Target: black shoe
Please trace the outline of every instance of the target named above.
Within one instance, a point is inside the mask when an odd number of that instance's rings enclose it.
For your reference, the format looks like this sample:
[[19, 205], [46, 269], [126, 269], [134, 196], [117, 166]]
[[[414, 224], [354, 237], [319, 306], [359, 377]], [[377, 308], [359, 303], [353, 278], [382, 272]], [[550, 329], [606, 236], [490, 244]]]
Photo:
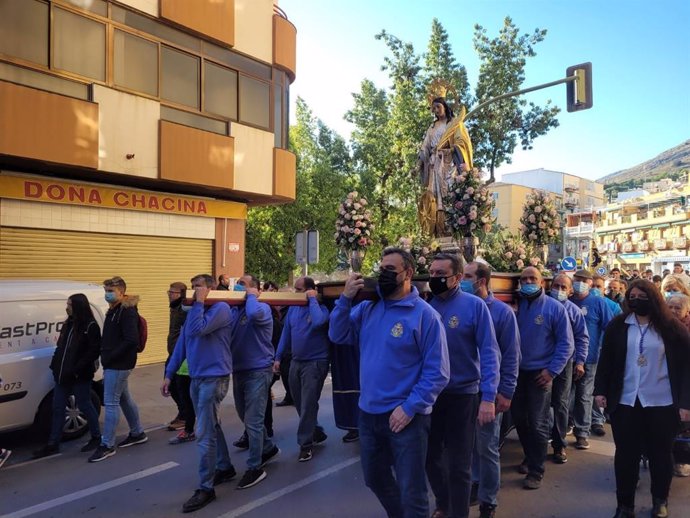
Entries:
[[290, 399], [288, 399], [286, 398], [281, 401], [276, 403], [276, 407], [294, 406], [294, 402]]
[[553, 458], [554, 463], [559, 464], [565, 464], [568, 460], [566, 452], [564, 448], [557, 448], [559, 449], [554, 449]]
[[482, 502], [479, 507], [480, 514], [478, 518], [495, 518], [495, 511], [497, 506], [490, 504]]
[[204, 507], [216, 498], [216, 495], [214, 490], [209, 491], [198, 489], [188, 501], [183, 504], [182, 511], [183, 513], [187, 513], [195, 511], [200, 509]]
[[58, 444], [53, 444], [49, 443], [39, 449], [34, 451], [31, 458], [36, 459], [46, 457], [59, 453], [60, 449]]
[[128, 434], [127, 438], [126, 438], [118, 444], [118, 448], [124, 448], [129, 447], [135, 445], [144, 443], [148, 441], [148, 438], [144, 432], [140, 432], [142, 433], [136, 435]]
[[597, 424], [593, 424], [591, 427], [591, 432], [593, 435], [601, 437], [606, 435], [606, 432], [603, 425]]
[[253, 486], [257, 484], [266, 478], [266, 472], [262, 469], [251, 469], [247, 470], [238, 484], [236, 489], [245, 489]]
[[269, 438], [273, 438], [274, 436], [274, 430], [271, 428], [267, 428], [267, 434]]
[[245, 450], [249, 448], [249, 442], [247, 433], [245, 431], [240, 438], [235, 441], [232, 443], [236, 448]]
[[84, 453], [87, 452], [95, 450], [101, 443], [101, 438], [100, 436], [98, 437], [93, 437], [82, 447], [80, 451]]
[[311, 448], [302, 448], [300, 451], [299, 457], [298, 458], [298, 462], [306, 462], [311, 460], [313, 456]]
[[528, 463], [527, 459], [523, 459], [523, 460], [519, 466], [518, 464], [517, 471], [518, 473], [527, 475], [528, 471]]
[[359, 440], [359, 434], [358, 430], [350, 430], [342, 437], [342, 441], [346, 443], [348, 443], [355, 442]]
[[468, 504], [472, 507], [475, 506], [479, 504], [478, 496], [479, 484], [477, 483], [472, 483], [471, 487], [470, 498], [470, 504]]
[[267, 452], [262, 454], [261, 463], [260, 468], [262, 468], [272, 460], [279, 455], [281, 450], [275, 445], [274, 445], [272, 449]]
[[613, 518], [635, 518], [635, 515], [634, 508], [630, 508], [623, 506], [621, 506], [616, 509], [616, 512]]
[[528, 474], [523, 482], [523, 488], [529, 490], [535, 490], [541, 487], [542, 480], [540, 476], [533, 474]]
[[313, 436], [313, 443], [316, 444], [320, 444], [326, 441], [328, 437], [326, 433], [321, 428], [317, 428], [314, 433]]
[[235, 478], [237, 474], [235, 469], [232, 465], [229, 469], [225, 470], [215, 470], [213, 482], [213, 485], [216, 486], [223, 483], [228, 482]]
[[663, 499], [664, 500], [653, 498], [653, 508], [651, 514], [651, 518], [665, 518], [669, 517], [667, 505], [667, 500]]
[[97, 448], [95, 452], [89, 457], [88, 462], [93, 463], [102, 461], [116, 454], [116, 448], [110, 448], [101, 444]]

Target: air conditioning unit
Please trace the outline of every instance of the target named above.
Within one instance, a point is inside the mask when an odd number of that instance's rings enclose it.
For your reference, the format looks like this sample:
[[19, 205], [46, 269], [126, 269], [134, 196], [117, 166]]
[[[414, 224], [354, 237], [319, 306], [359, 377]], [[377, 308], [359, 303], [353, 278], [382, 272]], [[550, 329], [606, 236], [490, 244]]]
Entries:
[[677, 249], [684, 249], [688, 247], [688, 241], [686, 236], [681, 236], [683, 237], [679, 237], [673, 238], [673, 247]]
[[665, 239], [656, 239], [654, 242], [654, 246], [656, 250], [666, 250], [667, 248], [667, 240]]
[[624, 242], [622, 246], [622, 250], [624, 253], [633, 252], [634, 250], [634, 244], [631, 242]]
[[643, 240], [638, 243], [638, 251], [648, 251], [650, 248], [649, 243], [647, 240]]

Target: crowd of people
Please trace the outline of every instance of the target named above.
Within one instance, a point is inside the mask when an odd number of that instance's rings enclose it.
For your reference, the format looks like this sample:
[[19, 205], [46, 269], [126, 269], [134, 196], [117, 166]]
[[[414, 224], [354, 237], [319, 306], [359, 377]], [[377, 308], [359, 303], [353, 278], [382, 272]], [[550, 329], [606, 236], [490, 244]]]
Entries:
[[[522, 270], [516, 308], [497, 300], [491, 290], [491, 269], [482, 262], [465, 263], [454, 254], [437, 254], [429, 266], [429, 303], [413, 283], [415, 259], [401, 248], [387, 248], [381, 257], [376, 299], [354, 303], [365, 279], [352, 273], [330, 312], [319, 299], [313, 278], [299, 277], [293, 289], [306, 295], [307, 305], [280, 309], [259, 301], [260, 283], [252, 274], [245, 274], [231, 287], [228, 278], [200, 274], [191, 279], [191, 290], [182, 282], [173, 282], [169, 287], [170, 321], [162, 394], [174, 398], [178, 413], [168, 426], [177, 433], [170, 444], [197, 441], [199, 486], [181, 508], [185, 513], [201, 509], [216, 498], [214, 487], [237, 477], [221, 424], [220, 405], [232, 384], [235, 409], [245, 428], [233, 446], [248, 450], [247, 466], [236, 488], [247, 489], [267, 478], [265, 466], [281, 453], [273, 438], [271, 387], [281, 376], [287, 392], [281, 405], [294, 404], [300, 419], [295, 435], [299, 448], [298, 462], [308, 462], [327, 436], [318, 419], [319, 400], [327, 374], [332, 373], [336, 426], [347, 431], [343, 442], [359, 441], [364, 480], [390, 517], [429, 517], [428, 486], [436, 499], [432, 518], [468, 518], [471, 506], [478, 503], [480, 518], [495, 517], [500, 486], [501, 421], [512, 418], [525, 456], [517, 468], [527, 491], [541, 488], [550, 445], [554, 464], [567, 463], [568, 435], [573, 433], [575, 449], [588, 450], [590, 435], [604, 436], [608, 418], [614, 436], [617, 504], [615, 518], [633, 517], [641, 459], [649, 461], [653, 518], [667, 517], [672, 475], [690, 476], [690, 467], [671, 453], [683, 422], [690, 420], [690, 279], [679, 264], [662, 278], [634, 271], [625, 279], [615, 267], [607, 279], [584, 270], [554, 276], [547, 291], [540, 269], [529, 267]], [[103, 282], [108, 308], [102, 334], [84, 294], [72, 294], [51, 367], [55, 380], [52, 428], [47, 444], [34, 454], [38, 458], [59, 452], [66, 397], [72, 392], [89, 425], [90, 439], [82, 449], [92, 462], [104, 461], [121, 449], [148, 441], [127, 384], [142, 340], [136, 296], [127, 295], [124, 279], [116, 276]], [[103, 366], [105, 417], [102, 430], [88, 393], [99, 355]], [[247, 293], [242, 306], [205, 302], [211, 289], [232, 289]], [[115, 431], [122, 410], [130, 433], [116, 445]], [[0, 450], [0, 463], [11, 453]], [[264, 290], [278, 289], [271, 283], [264, 283]]]

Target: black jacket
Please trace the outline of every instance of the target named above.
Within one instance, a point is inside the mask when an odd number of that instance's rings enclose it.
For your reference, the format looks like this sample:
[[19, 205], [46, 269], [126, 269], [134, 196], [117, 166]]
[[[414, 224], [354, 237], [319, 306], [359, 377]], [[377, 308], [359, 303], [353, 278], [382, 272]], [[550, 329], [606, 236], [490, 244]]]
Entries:
[[121, 303], [108, 310], [105, 317], [101, 346], [101, 361], [104, 369], [123, 370], [129, 370], [135, 368], [137, 357], [137, 351], [139, 344], [139, 317], [136, 305], [140, 299], [136, 296], [127, 296]]
[[181, 309], [183, 299], [179, 298], [170, 304], [170, 311], [169, 330], [167, 338], [167, 346], [168, 356], [172, 355], [183, 324], [184, 324], [187, 314]]
[[[604, 395], [607, 399], [607, 409], [610, 413], [614, 412], [622, 396], [627, 350], [628, 329], [629, 325], [625, 323], [626, 314], [621, 314], [614, 318], [606, 329], [604, 335], [601, 353], [595, 379], [594, 395]], [[664, 343], [665, 351], [674, 406], [678, 408], [690, 409], [690, 336], [684, 326], [674, 319], [669, 325], [657, 330]]]
[[91, 321], [84, 330], [75, 331], [72, 318], [68, 318], [62, 327], [50, 366], [56, 383], [68, 385], [76, 381], [92, 380], [96, 369], [95, 363], [100, 353], [101, 337], [100, 327], [95, 321]]

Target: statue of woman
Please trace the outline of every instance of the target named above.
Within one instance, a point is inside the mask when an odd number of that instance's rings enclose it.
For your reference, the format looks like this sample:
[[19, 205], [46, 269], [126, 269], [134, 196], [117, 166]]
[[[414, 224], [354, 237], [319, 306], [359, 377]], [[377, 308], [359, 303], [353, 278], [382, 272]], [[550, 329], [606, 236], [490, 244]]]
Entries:
[[472, 145], [467, 130], [464, 125], [465, 108], [461, 107], [461, 114], [455, 116], [443, 97], [435, 97], [432, 102], [432, 109], [435, 119], [427, 131], [419, 155], [418, 166], [421, 184], [426, 188], [419, 202], [418, 216], [424, 233], [437, 237], [449, 235], [446, 229], [446, 216], [444, 208], [444, 199], [448, 192], [448, 187], [453, 173], [467, 171], [472, 168]]

